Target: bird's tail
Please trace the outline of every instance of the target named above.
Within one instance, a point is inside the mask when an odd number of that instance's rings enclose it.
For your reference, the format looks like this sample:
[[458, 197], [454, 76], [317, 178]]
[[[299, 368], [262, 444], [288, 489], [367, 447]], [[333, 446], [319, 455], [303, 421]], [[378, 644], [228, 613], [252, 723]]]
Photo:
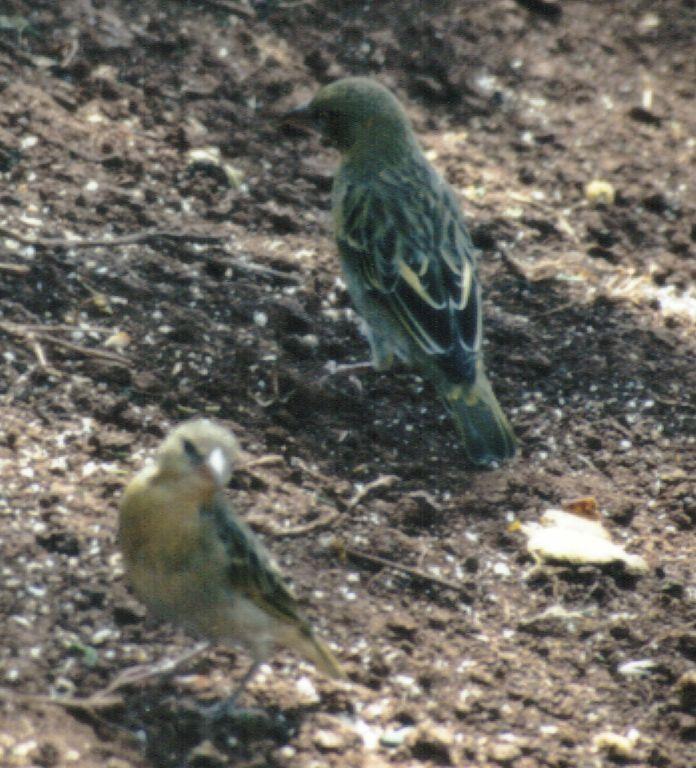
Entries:
[[319, 670], [329, 677], [337, 679], [344, 679], [346, 675], [340, 664], [326, 644], [308, 627], [295, 627], [291, 637], [286, 638], [287, 644], [302, 656], [314, 663]]
[[443, 379], [436, 383], [450, 413], [463, 439], [466, 452], [470, 460], [477, 466], [486, 466], [512, 458], [516, 450], [516, 440], [513, 430], [499, 404], [485, 373], [479, 369], [473, 385], [453, 384]]

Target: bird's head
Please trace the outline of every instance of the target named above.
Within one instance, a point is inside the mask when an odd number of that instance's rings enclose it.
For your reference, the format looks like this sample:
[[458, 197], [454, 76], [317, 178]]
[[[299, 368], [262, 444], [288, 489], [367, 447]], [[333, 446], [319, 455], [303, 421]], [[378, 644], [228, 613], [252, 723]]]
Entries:
[[329, 84], [321, 88], [310, 102], [290, 112], [288, 116], [290, 121], [308, 124], [318, 129], [330, 143], [345, 154], [357, 149], [373, 148], [379, 151], [388, 151], [390, 147], [398, 146], [415, 141], [409, 119], [395, 96], [385, 87], [373, 79], [364, 77], [349, 77]]
[[237, 440], [231, 432], [219, 425], [207, 419], [194, 419], [182, 423], [171, 432], [162, 444], [157, 454], [158, 469], [161, 476], [177, 478], [187, 477], [211, 488], [224, 488], [230, 479], [235, 461], [240, 452]]

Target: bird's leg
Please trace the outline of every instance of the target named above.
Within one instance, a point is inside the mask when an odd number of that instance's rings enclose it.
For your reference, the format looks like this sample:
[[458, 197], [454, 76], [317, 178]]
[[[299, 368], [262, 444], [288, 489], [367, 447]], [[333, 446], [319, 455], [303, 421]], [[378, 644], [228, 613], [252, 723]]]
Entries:
[[258, 671], [261, 661], [254, 661], [242, 678], [233, 694], [226, 699], [213, 705], [200, 708], [200, 712], [206, 719], [213, 720], [218, 720], [235, 711], [237, 701], [244, 691], [247, 685]]
[[323, 378], [327, 378], [331, 376], [340, 375], [351, 375], [358, 371], [362, 371], [374, 368], [374, 363], [371, 361], [361, 361], [353, 363], [338, 364], [334, 361], [330, 361], [325, 365], [325, 369], [327, 372]]
[[370, 369], [380, 372], [388, 371], [392, 366], [394, 359], [394, 353], [392, 347], [384, 337], [378, 335], [370, 328], [366, 325], [366, 333], [371, 352], [371, 360], [345, 364], [337, 364], [332, 361], [326, 365], [328, 372], [327, 376], [340, 375], [350, 375]]
[[392, 345], [382, 336], [375, 333], [368, 325], [367, 336], [371, 351], [371, 362], [372, 366], [376, 371], [381, 372], [387, 371], [392, 367], [394, 359], [394, 353]]

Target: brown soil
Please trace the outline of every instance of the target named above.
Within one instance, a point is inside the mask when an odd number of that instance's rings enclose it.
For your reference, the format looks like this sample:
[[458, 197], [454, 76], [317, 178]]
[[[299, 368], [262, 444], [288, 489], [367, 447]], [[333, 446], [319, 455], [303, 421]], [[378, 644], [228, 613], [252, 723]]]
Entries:
[[[695, 405], [694, 282], [696, 239], [696, 7], [693, 0], [397, 2], [200, 2], [15, 0], [0, 4], [0, 484], [0, 764], [50, 766], [484, 766], [693, 766], [696, 749]], [[283, 128], [276, 115], [308, 97], [319, 84], [350, 73], [375, 73], [405, 101], [433, 161], [458, 189], [481, 250], [490, 375], [523, 443], [520, 458], [496, 472], [472, 472], [434, 394], [407, 370], [326, 378], [326, 365], [367, 359], [367, 351], [340, 281], [327, 211], [335, 155], [312, 137]], [[336, 685], [280, 652], [249, 687], [244, 703], [259, 710], [206, 728], [198, 707], [229, 694], [247, 661], [216, 647], [181, 668], [174, 676], [116, 690], [112, 706], [83, 704], [129, 666], [180, 654], [195, 642], [169, 626], [151, 625], [125, 585], [113, 534], [120, 491], [172, 423], [194, 413], [212, 414], [234, 429], [251, 458], [272, 456], [232, 481], [236, 508], [259, 530], [345, 665], [352, 683]], [[650, 563], [647, 576], [589, 566], [528, 574], [533, 564], [510, 520], [535, 520], [544, 509], [583, 495], [595, 495], [612, 536]], [[358, 558], [360, 550], [454, 583], [457, 588]], [[595, 178], [614, 185], [614, 204], [593, 204], [583, 190]], [[109, 245], [109, 238], [151, 230], [188, 235], [142, 237], [140, 242]], [[219, 147], [220, 159], [192, 161], [190, 149]], [[48, 696], [79, 699], [76, 708], [47, 701]], [[391, 475], [360, 497], [360, 487]]]

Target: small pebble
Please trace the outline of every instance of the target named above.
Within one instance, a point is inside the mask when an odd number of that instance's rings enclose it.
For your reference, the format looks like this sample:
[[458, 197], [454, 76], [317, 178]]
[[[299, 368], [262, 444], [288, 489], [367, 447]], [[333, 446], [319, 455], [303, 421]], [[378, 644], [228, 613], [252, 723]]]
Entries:
[[316, 732], [313, 739], [315, 746], [322, 751], [342, 751], [345, 747], [345, 741], [343, 736], [336, 732], [322, 729]]
[[507, 742], [497, 742], [491, 745], [489, 752], [491, 759], [502, 764], [510, 763], [521, 755], [521, 750], [517, 745]]

